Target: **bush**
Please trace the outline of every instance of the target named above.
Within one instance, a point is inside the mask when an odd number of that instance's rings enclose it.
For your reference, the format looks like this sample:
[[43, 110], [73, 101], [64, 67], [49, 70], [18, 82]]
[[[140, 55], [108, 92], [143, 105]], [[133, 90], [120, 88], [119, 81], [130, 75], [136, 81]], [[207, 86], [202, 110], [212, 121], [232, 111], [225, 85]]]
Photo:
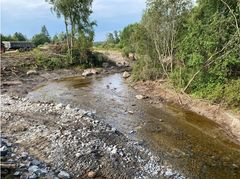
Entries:
[[46, 53], [44, 53], [37, 49], [36, 49], [33, 51], [36, 62], [36, 64], [40, 70], [41, 69], [52, 70], [57, 69], [64, 68], [68, 67], [72, 65], [71, 62], [71, 57], [67, 55], [68, 56], [62, 56], [58, 55], [54, 56], [46, 55]]

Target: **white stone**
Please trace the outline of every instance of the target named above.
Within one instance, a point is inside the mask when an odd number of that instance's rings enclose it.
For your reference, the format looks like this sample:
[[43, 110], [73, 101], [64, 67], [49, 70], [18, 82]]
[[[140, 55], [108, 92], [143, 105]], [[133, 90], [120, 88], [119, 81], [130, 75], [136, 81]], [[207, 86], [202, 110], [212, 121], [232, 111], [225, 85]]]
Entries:
[[144, 99], [144, 96], [142, 95], [136, 95], [136, 97], [139, 101], [140, 100]]
[[130, 73], [125, 71], [123, 74], [123, 78], [129, 78], [131, 76]]
[[56, 109], [58, 110], [62, 108], [63, 106], [62, 102], [61, 104], [60, 102], [57, 106], [56, 104]]
[[27, 75], [37, 75], [39, 73], [35, 70], [29, 70], [27, 73]]

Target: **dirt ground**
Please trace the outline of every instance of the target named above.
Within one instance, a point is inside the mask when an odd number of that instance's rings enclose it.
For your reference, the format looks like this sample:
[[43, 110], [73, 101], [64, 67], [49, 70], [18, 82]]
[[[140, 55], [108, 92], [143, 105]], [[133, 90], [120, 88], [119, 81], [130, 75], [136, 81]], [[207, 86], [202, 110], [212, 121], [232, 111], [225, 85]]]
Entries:
[[175, 91], [167, 81], [161, 80], [157, 81], [137, 82], [133, 86], [139, 93], [149, 97], [149, 102], [153, 103], [157, 103], [160, 101], [164, 101], [173, 105], [177, 105], [178, 107], [186, 109], [195, 112], [212, 120], [219, 124], [224, 131], [230, 136], [234, 142], [240, 144], [240, 113], [234, 113], [219, 105], [215, 104], [211, 104], [208, 100], [196, 99], [184, 93], [179, 93]]

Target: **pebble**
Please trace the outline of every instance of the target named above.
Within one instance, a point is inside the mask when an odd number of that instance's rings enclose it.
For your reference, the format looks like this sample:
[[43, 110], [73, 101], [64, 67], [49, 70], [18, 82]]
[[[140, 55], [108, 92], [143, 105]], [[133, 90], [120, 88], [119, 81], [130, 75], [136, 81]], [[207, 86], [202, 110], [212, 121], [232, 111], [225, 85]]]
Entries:
[[144, 96], [142, 95], [136, 95], [136, 97], [139, 101], [140, 100], [144, 99]]
[[28, 158], [28, 153], [27, 152], [23, 152], [21, 155], [21, 157], [24, 161], [25, 160]]
[[71, 109], [71, 105], [69, 103], [66, 107], [66, 110], [70, 110]]
[[4, 144], [0, 149], [1, 156], [6, 156], [8, 152], [8, 149]]
[[59, 178], [62, 179], [69, 179], [70, 177], [70, 176], [67, 172], [63, 171], [60, 171], [60, 173], [58, 175]]
[[31, 160], [31, 165], [35, 165], [38, 166], [42, 163], [41, 162], [37, 160], [33, 160], [32, 162]]
[[58, 104], [57, 104], [55, 108], [58, 110], [61, 110], [59, 109], [63, 108], [63, 104], [61, 103], [60, 103]]
[[97, 173], [93, 171], [89, 171], [91, 172], [88, 172], [87, 176], [90, 178], [94, 178], [95, 177]]
[[34, 173], [38, 171], [39, 169], [39, 167], [35, 165], [34, 165], [30, 167], [29, 166], [28, 170], [30, 173]]

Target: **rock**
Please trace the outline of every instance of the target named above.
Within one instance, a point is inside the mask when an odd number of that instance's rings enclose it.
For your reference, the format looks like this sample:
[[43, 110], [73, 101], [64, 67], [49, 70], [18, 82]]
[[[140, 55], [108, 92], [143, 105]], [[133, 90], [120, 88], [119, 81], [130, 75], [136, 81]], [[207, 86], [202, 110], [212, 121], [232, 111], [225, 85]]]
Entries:
[[129, 134], [133, 134], [137, 131], [132, 130], [132, 132], [131, 130]]
[[139, 101], [140, 100], [144, 99], [144, 96], [142, 95], [136, 95], [136, 97]]
[[60, 171], [60, 173], [58, 175], [59, 178], [62, 179], [69, 179], [70, 177], [70, 176], [67, 172], [63, 171]]
[[88, 172], [87, 176], [90, 178], [92, 178], [96, 177], [96, 175], [97, 173], [93, 171], [89, 171], [91, 172]]
[[36, 174], [32, 174], [32, 175], [27, 178], [29, 179], [37, 179], [37, 175]]
[[129, 114], [134, 114], [134, 112], [132, 111], [128, 111]]
[[76, 153], [75, 155], [78, 159], [82, 154], [81, 153]]
[[38, 75], [38, 72], [35, 70], [29, 70], [28, 72], [27, 70], [27, 75]]
[[163, 120], [161, 119], [159, 119], [159, 122], [163, 122]]
[[40, 161], [33, 159], [35, 160], [31, 161], [31, 165], [39, 166], [41, 163]]
[[117, 149], [115, 145], [111, 151], [111, 153], [112, 155], [117, 154]]
[[28, 153], [26, 152], [22, 152], [21, 157], [24, 161], [25, 160], [28, 158]]
[[71, 109], [71, 105], [69, 104], [68, 104], [65, 109], [70, 110]]
[[132, 61], [136, 60], [135, 54], [133, 53], [129, 53], [128, 57], [130, 58], [128, 59], [134, 60]]
[[123, 74], [123, 78], [129, 78], [131, 76], [130, 73], [125, 71]]
[[109, 63], [105, 62], [102, 64], [103, 69], [104, 68], [108, 68], [109, 67]]
[[20, 85], [24, 84], [20, 81], [4, 81], [6, 82], [2, 82], [2, 84], [8, 86], [16, 85]]
[[87, 69], [83, 71], [85, 72], [81, 73], [83, 74], [81, 75], [85, 77], [98, 74], [100, 73], [95, 69]]
[[39, 169], [39, 167], [35, 165], [32, 166], [28, 168], [29, 173], [36, 173]]
[[20, 176], [21, 174], [21, 172], [17, 171], [12, 175], [16, 176]]
[[47, 172], [48, 173], [46, 169], [40, 169], [35, 172], [37, 175], [37, 176], [41, 177], [46, 176]]
[[8, 149], [4, 144], [0, 149], [1, 156], [6, 156], [8, 152]]
[[56, 109], [59, 110], [62, 108], [63, 108], [63, 104], [62, 103], [58, 103], [60, 104], [56, 105]]

